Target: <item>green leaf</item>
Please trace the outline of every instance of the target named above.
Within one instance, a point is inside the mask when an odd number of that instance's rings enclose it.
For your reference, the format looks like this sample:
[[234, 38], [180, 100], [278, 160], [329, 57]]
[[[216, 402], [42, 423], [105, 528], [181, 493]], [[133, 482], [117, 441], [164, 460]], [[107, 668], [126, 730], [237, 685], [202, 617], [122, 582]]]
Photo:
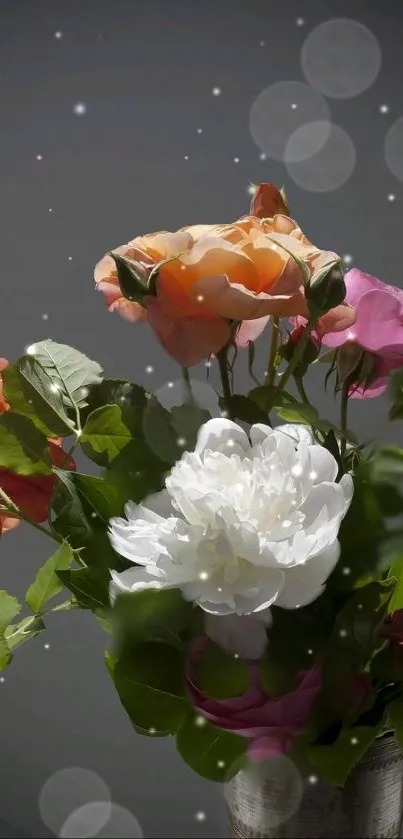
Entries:
[[307, 403], [298, 402], [296, 399], [286, 392], [282, 392], [275, 401], [274, 408], [278, 415], [287, 422], [299, 422], [311, 425], [316, 427], [319, 421], [319, 415], [317, 409]]
[[371, 459], [369, 463], [370, 476], [373, 481], [379, 483], [390, 483], [395, 486], [401, 480], [403, 480], [403, 449], [394, 445], [388, 445], [380, 448]]
[[195, 684], [204, 694], [216, 699], [224, 699], [243, 695], [250, 686], [250, 675], [248, 666], [239, 658], [226, 652], [212, 641], [199, 655], [195, 668]]
[[339, 305], [344, 301], [346, 294], [346, 286], [344, 280], [340, 262], [338, 260], [329, 263], [315, 272], [310, 279], [305, 291], [305, 295], [311, 315], [318, 317], [325, 314], [332, 309]]
[[398, 699], [391, 702], [388, 706], [388, 715], [395, 734], [396, 739], [400, 747], [403, 749], [403, 699]]
[[177, 733], [176, 740], [176, 747], [183, 760], [198, 774], [207, 779], [218, 782], [226, 782], [240, 770], [240, 759], [245, 755], [248, 743], [247, 738], [217, 728], [193, 710], [187, 717]]
[[391, 579], [396, 581], [394, 591], [390, 601], [388, 610], [390, 614], [403, 608], [403, 548], [402, 546], [400, 552], [402, 557], [398, 559], [390, 567], [389, 576]]
[[103, 371], [99, 363], [91, 360], [84, 354], [72, 347], [58, 343], [50, 339], [33, 344], [29, 349], [29, 355], [33, 355], [46, 371], [56, 389], [60, 392], [63, 403], [66, 408], [75, 411], [87, 405], [88, 389], [102, 381]]
[[[198, 432], [201, 426], [211, 419], [210, 413], [206, 410], [196, 405], [183, 404], [179, 406], [174, 406], [170, 411], [170, 423], [176, 435], [176, 440], [183, 440], [180, 445], [181, 448], [186, 447], [187, 450], [193, 450], [196, 444]], [[147, 419], [147, 410], [144, 418]]]
[[337, 786], [344, 786], [351, 771], [375, 740], [382, 729], [382, 722], [375, 726], [358, 726], [342, 731], [337, 739], [333, 744], [320, 746], [314, 745], [308, 748], [307, 755], [309, 762], [322, 778]]
[[117, 269], [118, 279], [120, 289], [124, 297], [129, 300], [144, 305], [144, 297], [148, 294], [147, 281], [149, 273], [141, 263], [136, 260], [129, 259], [111, 251], [110, 255], [114, 261]]
[[5, 639], [0, 637], [0, 672], [4, 670], [8, 665], [11, 661], [12, 655]]
[[85, 498], [95, 512], [104, 522], [109, 522], [110, 517], [121, 516], [123, 512], [124, 505], [128, 498], [122, 491], [117, 483], [108, 481], [107, 474], [102, 477], [98, 477], [77, 473], [72, 473], [71, 479], [76, 489], [81, 497]]
[[74, 482], [73, 472], [60, 470], [55, 468], [54, 471], [57, 476], [58, 480], [53, 496], [52, 503], [52, 508], [56, 516], [52, 523], [52, 528], [61, 536], [70, 542], [73, 547], [81, 547], [89, 543], [92, 537], [93, 530], [90, 521], [90, 512], [84, 509], [83, 502], [79, 495]]
[[16, 598], [7, 593], [5, 590], [0, 590], [0, 638], [4, 636], [5, 631], [13, 619], [21, 610], [21, 605]]
[[8, 468], [20, 475], [29, 475], [50, 474], [52, 470], [47, 438], [42, 432], [37, 429], [29, 418], [10, 412], [1, 415], [0, 420], [0, 467]]
[[400, 368], [391, 373], [389, 378], [388, 395], [392, 404], [389, 411], [389, 420], [403, 419], [403, 370]]
[[132, 593], [121, 593], [116, 599], [112, 614], [112, 622], [114, 629], [115, 640], [119, 648], [130, 647], [146, 640], [163, 640], [170, 641], [176, 644], [180, 641], [179, 635], [190, 622], [194, 606], [189, 602], [185, 601], [178, 589], [170, 589], [160, 590], [150, 589]]
[[11, 363], [2, 371], [3, 393], [7, 401], [11, 406], [13, 414], [19, 414], [28, 417], [36, 427], [47, 437], [60, 436], [50, 428], [39, 418], [36, 403], [32, 398], [32, 394], [28, 394], [28, 389], [19, 371], [19, 360], [15, 363]]
[[33, 616], [29, 616], [23, 619], [17, 624], [10, 624], [5, 633], [5, 639], [11, 653], [27, 641], [35, 637], [45, 629], [45, 625], [41, 619], [35, 615]]
[[93, 386], [90, 391], [88, 399], [88, 404], [83, 414], [86, 416], [96, 409], [108, 405], [126, 405], [144, 410], [150, 397], [149, 393], [141, 386], [132, 383], [124, 379], [113, 379], [105, 378], [98, 384]]
[[133, 725], [147, 731], [151, 729], [158, 733], [175, 733], [183, 721], [190, 707], [186, 698], [182, 656], [181, 652], [168, 644], [151, 641], [137, 646], [118, 658], [114, 668], [114, 681], [120, 699]]
[[69, 569], [74, 559], [74, 555], [71, 546], [65, 541], [39, 570], [34, 581], [28, 589], [25, 596], [26, 602], [33, 612], [40, 612], [48, 601], [62, 590], [63, 586], [60, 580], [56, 575], [56, 571]]
[[178, 431], [173, 424], [173, 416], [171, 412], [162, 407], [153, 396], [149, 401], [143, 416], [145, 440], [148, 447], [161, 461], [171, 466], [181, 457], [186, 443], [182, 443], [182, 433], [178, 435]]
[[249, 391], [248, 398], [254, 402], [264, 413], [267, 421], [267, 413], [272, 403], [273, 397], [275, 393], [276, 389], [272, 386], [259, 385]]
[[70, 570], [59, 570], [56, 572], [63, 585], [73, 594], [80, 608], [84, 609], [88, 609], [97, 614], [104, 616], [105, 610], [109, 609], [109, 587], [110, 577], [108, 571], [103, 567], [96, 567], [92, 566], [83, 568]]
[[81, 439], [81, 445], [84, 452], [90, 459], [102, 466], [111, 466], [115, 469], [124, 468], [126, 472], [130, 469], [140, 469], [146, 467], [151, 467], [156, 460], [148, 449], [144, 439], [143, 422], [143, 412], [139, 409], [128, 406], [107, 405], [95, 410], [88, 416]]
[[18, 367], [22, 389], [27, 399], [27, 402], [31, 404], [37, 416], [45, 427], [49, 428], [54, 436], [70, 436], [74, 430], [74, 422], [69, 419], [62, 399], [62, 395], [46, 371], [34, 356], [26, 355], [19, 358]]
[[[250, 424], [261, 423], [266, 425], [270, 425], [268, 414], [259, 405], [256, 400], [243, 395], [235, 394], [228, 398], [219, 398], [219, 404], [221, 408], [229, 411], [231, 415], [242, 421]], [[254, 390], [260, 390], [259, 387]]]

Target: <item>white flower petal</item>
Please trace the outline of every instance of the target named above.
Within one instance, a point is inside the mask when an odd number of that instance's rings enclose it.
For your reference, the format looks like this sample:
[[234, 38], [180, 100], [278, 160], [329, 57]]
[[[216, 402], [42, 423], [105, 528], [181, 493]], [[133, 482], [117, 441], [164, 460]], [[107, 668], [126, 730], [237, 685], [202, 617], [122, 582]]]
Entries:
[[346, 474], [341, 477], [340, 484], [343, 490], [345, 503], [345, 513], [347, 512], [352, 500], [354, 491], [354, 484], [351, 475]]
[[275, 428], [275, 431], [283, 434], [292, 439], [296, 444], [303, 443], [308, 446], [312, 445], [314, 440], [311, 429], [307, 425], [300, 423], [295, 424], [289, 423], [285, 423]]
[[156, 589], [160, 589], [164, 587], [163, 582], [159, 579], [154, 578], [142, 568], [133, 568], [119, 573], [111, 569], [111, 581], [109, 589], [110, 598], [112, 603], [120, 593], [130, 593], [151, 588]]
[[335, 482], [338, 474], [338, 465], [334, 457], [325, 447], [318, 445], [311, 445], [308, 450], [310, 455], [311, 469], [311, 477], [314, 484], [318, 484], [324, 481], [331, 482]]
[[273, 429], [268, 425], [258, 423], [251, 426], [250, 431], [250, 437], [252, 446], [258, 445], [264, 442], [269, 437], [273, 435]]
[[250, 446], [247, 435], [239, 425], [229, 419], [223, 418], [213, 418], [203, 425], [199, 430], [195, 450], [195, 454], [202, 455], [206, 450], [219, 451], [229, 455], [236, 452], [242, 454], [246, 453]]
[[302, 564], [286, 570], [284, 586], [277, 599], [276, 606], [291, 609], [307, 605], [312, 602], [322, 593], [325, 582], [337, 563], [340, 555], [340, 545], [337, 540], [320, 554]]
[[238, 655], [244, 659], [252, 660], [261, 658], [267, 644], [266, 626], [270, 625], [272, 621], [270, 609], [255, 615], [243, 615], [233, 614], [221, 616], [206, 614], [204, 620], [204, 628], [207, 635], [217, 644], [227, 652]]

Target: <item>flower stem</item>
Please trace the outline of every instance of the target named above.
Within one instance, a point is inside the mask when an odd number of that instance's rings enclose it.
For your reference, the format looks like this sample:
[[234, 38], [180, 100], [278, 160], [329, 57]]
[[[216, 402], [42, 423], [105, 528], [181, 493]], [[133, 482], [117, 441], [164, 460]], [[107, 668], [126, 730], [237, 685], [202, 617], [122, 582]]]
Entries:
[[3, 502], [3, 506], [11, 515], [24, 521], [31, 525], [34, 528], [45, 535], [61, 544], [64, 540], [59, 536], [41, 525], [40, 523], [34, 522], [31, 518], [24, 514], [20, 508], [12, 501], [2, 488], [0, 488], [0, 498]]
[[182, 378], [184, 387], [185, 395], [185, 404], [195, 406], [195, 400], [192, 391], [190, 377], [188, 368], [183, 366], [182, 368]]
[[288, 365], [272, 395], [268, 400], [267, 412], [270, 412], [278, 396], [284, 389], [287, 383], [297, 368], [303, 356], [307, 344], [314, 326], [315, 318], [311, 317], [308, 321]]
[[341, 457], [344, 458], [346, 453], [347, 435], [347, 428], [348, 406], [350, 384], [348, 380], [343, 384], [341, 391], [340, 416], [340, 425], [341, 435], [340, 449]]
[[231, 389], [228, 370], [228, 347], [225, 347], [217, 353], [217, 358], [219, 366], [225, 405], [228, 417], [232, 419], [232, 414], [230, 409]]
[[268, 365], [264, 385], [270, 388], [273, 384], [275, 379], [276, 370], [275, 365], [275, 360], [277, 352], [279, 332], [279, 316], [273, 316], [271, 320], [271, 336]]

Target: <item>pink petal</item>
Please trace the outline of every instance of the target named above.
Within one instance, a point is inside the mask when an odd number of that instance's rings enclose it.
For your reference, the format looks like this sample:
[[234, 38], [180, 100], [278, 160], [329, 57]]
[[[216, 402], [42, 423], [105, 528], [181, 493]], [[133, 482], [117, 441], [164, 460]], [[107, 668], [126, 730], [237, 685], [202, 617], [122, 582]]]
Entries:
[[238, 348], [247, 348], [249, 343], [256, 340], [264, 330], [267, 324], [270, 319], [270, 315], [252, 320], [244, 320], [241, 325], [236, 335], [235, 343]]

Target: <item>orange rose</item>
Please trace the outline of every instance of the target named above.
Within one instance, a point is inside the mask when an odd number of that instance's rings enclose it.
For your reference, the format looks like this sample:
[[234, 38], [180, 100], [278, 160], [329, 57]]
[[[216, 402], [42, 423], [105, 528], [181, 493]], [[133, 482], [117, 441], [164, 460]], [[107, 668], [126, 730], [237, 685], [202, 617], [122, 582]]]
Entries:
[[[123, 299], [118, 283], [117, 270], [111, 257], [104, 257], [94, 270], [97, 287], [106, 295], [109, 309], [118, 309], [125, 317], [131, 311], [131, 319], [147, 319], [167, 351], [182, 365], [191, 366], [221, 349], [230, 340], [230, 320], [242, 322], [240, 346], [247, 343], [248, 332], [255, 337], [261, 332], [270, 315], [289, 316], [309, 314], [304, 294], [302, 273], [293, 256], [303, 261], [311, 279], [321, 267], [338, 259], [337, 254], [321, 251], [309, 242], [295, 222], [287, 216], [277, 214], [273, 218], [261, 219], [247, 216], [230, 225], [197, 225], [183, 228], [175, 233], [165, 231], [138, 237], [117, 252], [149, 266], [162, 262], [158, 272], [155, 295], [145, 295], [144, 302], [146, 308]], [[344, 321], [352, 324], [355, 318], [353, 310], [343, 305]]]
[[[33, 522], [40, 523], [47, 520], [49, 505], [57, 480], [56, 475], [33, 475], [25, 476], [17, 474], [7, 468], [0, 468], [0, 486], [8, 496]], [[61, 448], [62, 438], [49, 439], [49, 451], [53, 465], [59, 468], [75, 470], [75, 463], [71, 458], [67, 460], [66, 452]], [[0, 513], [0, 535], [20, 525], [20, 519], [7, 513]], [[3, 396], [2, 381], [0, 375], [0, 413], [11, 409]], [[0, 372], [8, 365], [8, 361], [0, 359]]]

